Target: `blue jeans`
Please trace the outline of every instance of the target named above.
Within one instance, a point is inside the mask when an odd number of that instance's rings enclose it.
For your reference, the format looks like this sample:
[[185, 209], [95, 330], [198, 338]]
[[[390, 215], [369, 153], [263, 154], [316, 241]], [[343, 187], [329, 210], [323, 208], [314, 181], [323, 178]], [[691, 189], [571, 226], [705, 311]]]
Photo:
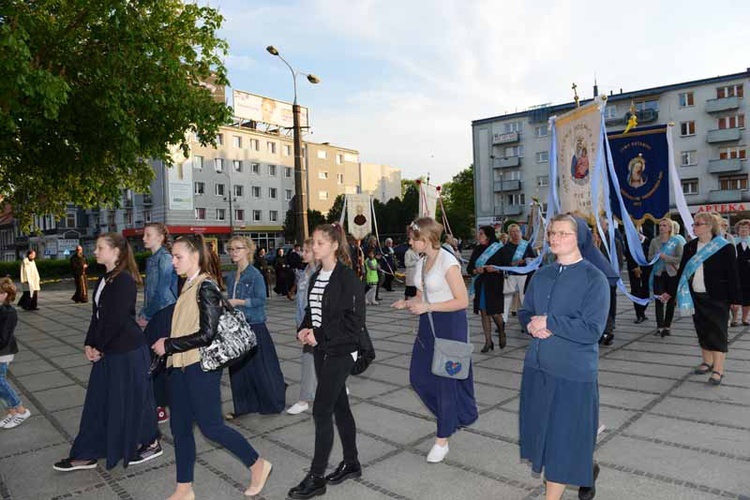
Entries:
[[16, 408], [22, 404], [22, 403], [16, 392], [9, 384], [6, 377], [9, 364], [8, 362], [0, 363], [0, 400], [3, 400], [8, 409]]

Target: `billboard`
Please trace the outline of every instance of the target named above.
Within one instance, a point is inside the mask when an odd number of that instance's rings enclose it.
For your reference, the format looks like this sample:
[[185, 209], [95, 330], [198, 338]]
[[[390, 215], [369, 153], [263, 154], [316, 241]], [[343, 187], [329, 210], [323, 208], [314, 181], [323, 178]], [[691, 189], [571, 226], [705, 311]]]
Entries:
[[196, 161], [192, 155], [187, 159], [177, 147], [173, 147], [172, 150], [173, 163], [172, 167], [167, 169], [168, 192], [169, 202], [169, 210], [193, 210], [193, 185], [192, 178], [193, 162]]
[[[292, 104], [238, 90], [233, 90], [233, 113], [236, 117], [286, 128], [293, 128], [293, 111]], [[304, 107], [300, 107], [300, 127], [309, 127], [308, 118], [308, 110]]]

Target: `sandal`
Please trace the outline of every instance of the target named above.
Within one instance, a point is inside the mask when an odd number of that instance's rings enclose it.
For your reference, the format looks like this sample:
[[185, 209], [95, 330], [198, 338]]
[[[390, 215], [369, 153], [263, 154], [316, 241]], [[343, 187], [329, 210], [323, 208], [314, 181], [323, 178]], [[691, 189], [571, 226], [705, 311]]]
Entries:
[[[721, 373], [716, 371], [712, 371], [708, 381], [709, 381], [709, 383], [713, 385], [717, 385], [717, 386], [721, 384], [724, 377], [725, 376]], [[714, 375], [718, 375], [718, 378], [714, 378]]]
[[713, 365], [709, 365], [708, 363], [704, 362], [694, 369], [694, 374], [702, 374], [700, 375], [706, 374], [712, 371], [713, 367]]

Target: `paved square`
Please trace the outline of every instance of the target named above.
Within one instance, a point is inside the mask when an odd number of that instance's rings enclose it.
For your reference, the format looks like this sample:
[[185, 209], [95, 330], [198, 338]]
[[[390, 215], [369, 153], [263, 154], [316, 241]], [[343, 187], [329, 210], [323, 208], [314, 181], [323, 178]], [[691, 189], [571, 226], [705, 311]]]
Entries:
[[[654, 337], [653, 307], [646, 312], [652, 320], [635, 326], [633, 307], [620, 296], [615, 344], [602, 348], [600, 371], [601, 419], [607, 428], [600, 436], [596, 458], [602, 466], [597, 499], [706, 499], [729, 498], [750, 500], [750, 337], [747, 327], [731, 328], [726, 382], [718, 388], [707, 384], [705, 376], [692, 375], [692, 367], [700, 362], [696, 337], [690, 319], [678, 319], [669, 338]], [[400, 297], [401, 292], [383, 293], [383, 305], [368, 309], [368, 324], [379, 358], [363, 376], [350, 378], [351, 399], [358, 427], [358, 443], [364, 471], [363, 478], [328, 488], [327, 499], [543, 499], [542, 480], [518, 459], [517, 411], [522, 362], [527, 340], [513, 317], [506, 350], [480, 354], [483, 338], [477, 317], [471, 316], [472, 340], [475, 344], [475, 386], [480, 415], [478, 422], [452, 437], [450, 453], [443, 464], [426, 464], [425, 456], [434, 437], [435, 422], [409, 386], [408, 371], [415, 319], [402, 312], [392, 310], [384, 305]], [[0, 499], [163, 499], [174, 489], [174, 456], [169, 426], [163, 426], [165, 455], [144, 465], [107, 471], [103, 468], [67, 474], [52, 471], [51, 463], [66, 456], [77, 429], [90, 367], [82, 353], [82, 343], [91, 312], [90, 306], [71, 303], [71, 283], [45, 286], [40, 296], [40, 311], [19, 311], [19, 325], [16, 333], [20, 350], [8, 376], [34, 415], [15, 430], [0, 430]], [[243, 416], [233, 423], [273, 465], [275, 470], [261, 498], [286, 499], [286, 491], [304, 476], [313, 452], [314, 428], [310, 412], [301, 415]], [[240, 499], [249, 477], [240, 462], [196, 433], [198, 452], [195, 490], [198, 499]], [[294, 339], [294, 306], [286, 298], [272, 297], [268, 305], [268, 321], [288, 384], [287, 401], [291, 405], [299, 394], [300, 350]], [[223, 391], [225, 411], [231, 411], [231, 395], [225, 374]], [[340, 461], [340, 446], [336, 441], [330, 464]], [[577, 491], [570, 487], [563, 498], [577, 499]]]

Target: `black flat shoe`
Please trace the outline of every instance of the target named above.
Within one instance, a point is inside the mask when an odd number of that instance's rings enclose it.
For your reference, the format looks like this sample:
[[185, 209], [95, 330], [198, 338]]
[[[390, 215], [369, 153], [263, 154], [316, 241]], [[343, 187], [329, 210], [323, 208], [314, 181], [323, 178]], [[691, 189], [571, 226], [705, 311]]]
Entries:
[[490, 342], [492, 343], [486, 344], [484, 346], [481, 350], [482, 353], [486, 353], [491, 350], [494, 351], [494, 342]]
[[671, 335], [670, 328], [664, 328], [662, 331], [661, 335], [662, 337], [669, 336]]
[[348, 479], [361, 477], [362, 473], [361, 465], [359, 463], [353, 464], [348, 464], [342, 461], [333, 472], [325, 477], [325, 481], [329, 484], [333, 485], [337, 485]]
[[639, 324], [646, 321], [647, 318], [644, 316], [640, 316], [642, 317], [637, 317], [635, 321], [634, 322], [635, 324]]
[[596, 481], [600, 472], [600, 468], [597, 463], [594, 463], [594, 469], [593, 473], [594, 477], [594, 484], [590, 487], [580, 487], [578, 495], [579, 500], [594, 500], [596, 493]]
[[289, 498], [296, 499], [308, 499], [320, 495], [324, 495], [326, 492], [326, 479], [322, 476], [317, 476], [312, 473], [308, 473], [302, 481], [296, 486], [290, 489], [287, 495]]
[[611, 333], [604, 333], [601, 338], [599, 342], [603, 345], [608, 346], [612, 345], [614, 339], [614, 335]]

